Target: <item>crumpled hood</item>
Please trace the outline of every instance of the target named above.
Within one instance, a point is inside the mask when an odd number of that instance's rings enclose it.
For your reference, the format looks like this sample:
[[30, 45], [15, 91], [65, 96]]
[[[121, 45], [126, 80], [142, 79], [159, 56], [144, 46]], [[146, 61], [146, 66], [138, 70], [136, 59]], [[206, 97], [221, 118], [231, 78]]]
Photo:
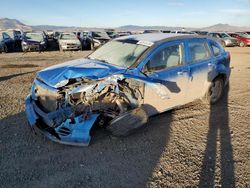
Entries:
[[[49, 67], [45, 69], [38, 72], [37, 74], [37, 78], [39, 79], [49, 86], [54, 87], [52, 88], [57, 88], [61, 87], [66, 84], [69, 79], [80, 78], [85, 78], [97, 80], [98, 79], [104, 78], [113, 74], [117, 73], [121, 73], [125, 72], [126, 68], [116, 67], [112, 65], [103, 63], [99, 61], [95, 60], [87, 59], [79, 59], [71, 61], [65, 63]], [[58, 83], [62, 83], [65, 82], [65, 84], [60, 84]]]

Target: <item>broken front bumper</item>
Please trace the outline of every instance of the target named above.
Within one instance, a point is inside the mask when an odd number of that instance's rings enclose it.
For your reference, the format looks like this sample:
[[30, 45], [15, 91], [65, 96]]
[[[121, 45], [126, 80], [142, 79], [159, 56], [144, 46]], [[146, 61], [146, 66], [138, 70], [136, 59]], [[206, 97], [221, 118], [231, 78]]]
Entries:
[[[32, 98], [30, 94], [26, 99], [25, 104], [26, 109], [25, 110], [28, 121], [30, 126], [38, 128], [38, 130], [51, 140], [60, 143], [70, 145], [85, 146], [89, 145], [91, 138], [90, 131], [96, 121], [99, 114], [92, 114], [88, 118], [84, 118], [82, 115], [72, 118], [66, 119], [65, 117], [70, 117], [71, 112], [70, 108], [58, 110], [58, 111], [47, 113], [43, 112], [36, 104]], [[63, 122], [58, 126], [53, 129], [55, 122]], [[45, 126], [38, 126], [37, 124], [40, 119]]]

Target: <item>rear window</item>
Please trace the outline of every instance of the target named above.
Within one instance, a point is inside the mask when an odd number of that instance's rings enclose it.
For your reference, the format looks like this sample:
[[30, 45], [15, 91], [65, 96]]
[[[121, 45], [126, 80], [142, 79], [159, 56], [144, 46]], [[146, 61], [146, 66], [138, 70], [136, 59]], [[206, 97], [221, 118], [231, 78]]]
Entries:
[[199, 61], [208, 59], [210, 56], [210, 55], [207, 44], [206, 42], [191, 42], [187, 45], [189, 46], [190, 58], [190, 63], [194, 63]]

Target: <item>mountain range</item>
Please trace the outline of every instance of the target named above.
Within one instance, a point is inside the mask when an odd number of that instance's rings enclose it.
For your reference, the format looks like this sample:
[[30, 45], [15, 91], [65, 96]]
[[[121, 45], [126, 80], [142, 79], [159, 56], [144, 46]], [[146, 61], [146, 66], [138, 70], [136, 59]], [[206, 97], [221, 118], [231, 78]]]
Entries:
[[[5, 18], [0, 18], [0, 30], [15, 29], [20, 29], [25, 31], [30, 30], [40, 30], [38, 31], [44, 30], [48, 30], [67, 31], [88, 30], [102, 30], [105, 28], [96, 28], [84, 27], [64, 26], [44, 25], [37, 25], [35, 26], [27, 25], [19, 21], [20, 20]], [[243, 31], [250, 31], [250, 27], [244, 27], [234, 26], [227, 24], [217, 24], [215, 25], [203, 28], [195, 28], [189, 27], [191, 28], [185, 28], [184, 29], [189, 31], [193, 30], [210, 31], [208, 32], [219, 31], [226, 31], [230, 32]], [[183, 29], [183, 27], [178, 27], [158, 26], [148, 26], [128, 25], [124, 25], [126, 26], [121, 26], [116, 28], [112, 28], [110, 29], [115, 29], [119, 31], [142, 31], [147, 29], [158, 30], [179, 30]]]

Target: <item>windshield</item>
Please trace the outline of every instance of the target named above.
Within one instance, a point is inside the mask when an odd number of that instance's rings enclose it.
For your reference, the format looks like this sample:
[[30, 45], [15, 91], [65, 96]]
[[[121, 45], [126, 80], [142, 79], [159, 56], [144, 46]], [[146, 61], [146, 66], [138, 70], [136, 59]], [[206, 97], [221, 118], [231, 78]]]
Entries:
[[83, 36], [87, 36], [88, 34], [88, 32], [83, 32], [82, 34]]
[[250, 38], [250, 35], [249, 35], [245, 33], [239, 33], [239, 34], [241, 37]]
[[43, 39], [43, 35], [40, 33], [26, 33], [25, 36], [26, 39], [31, 39], [37, 41], [42, 41]]
[[220, 36], [223, 38], [230, 37], [228, 34], [224, 33], [220, 33]]
[[60, 39], [67, 39], [65, 40], [72, 39], [76, 39], [76, 35], [73, 33], [66, 33], [68, 34], [64, 33], [62, 35], [61, 33]]
[[109, 36], [113, 36], [118, 34], [117, 33], [112, 31], [108, 31], [106, 32]]
[[126, 67], [127, 68], [134, 64], [137, 59], [149, 48], [146, 46], [136, 44], [120, 42], [121, 41], [112, 41], [107, 43], [98, 49], [89, 56], [90, 59], [94, 59], [102, 61], [106, 63], [122, 67]]

